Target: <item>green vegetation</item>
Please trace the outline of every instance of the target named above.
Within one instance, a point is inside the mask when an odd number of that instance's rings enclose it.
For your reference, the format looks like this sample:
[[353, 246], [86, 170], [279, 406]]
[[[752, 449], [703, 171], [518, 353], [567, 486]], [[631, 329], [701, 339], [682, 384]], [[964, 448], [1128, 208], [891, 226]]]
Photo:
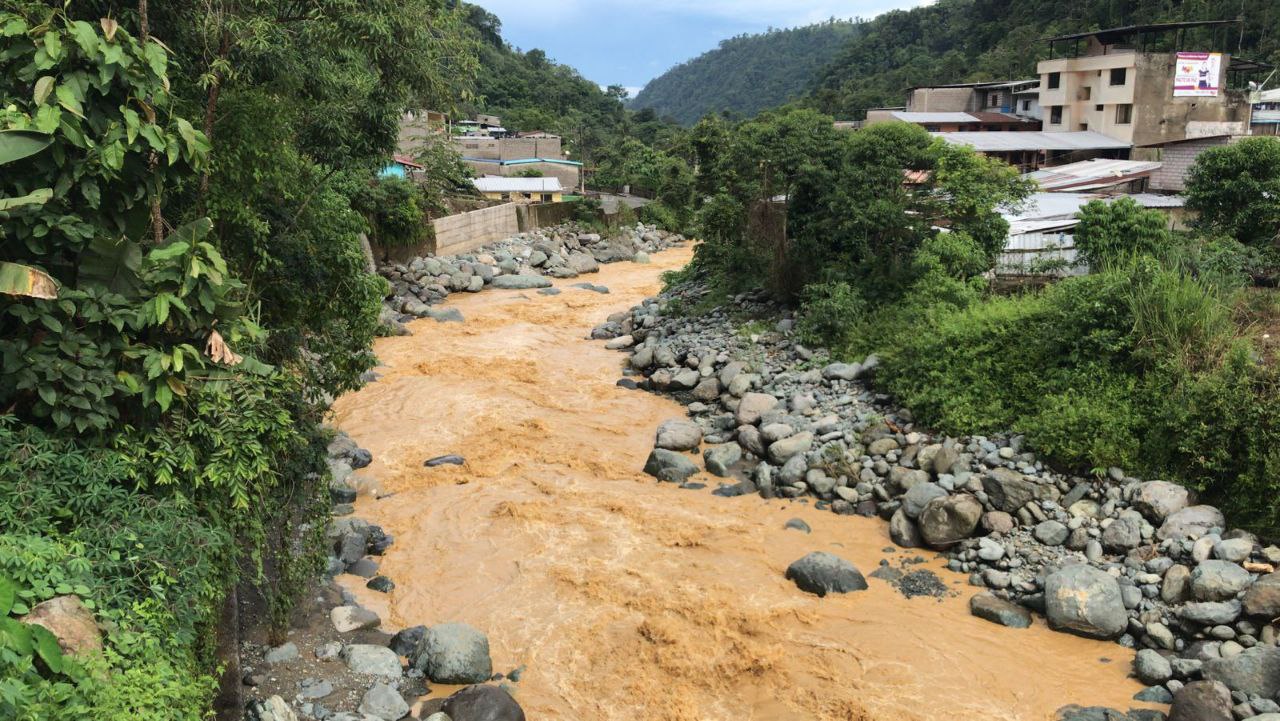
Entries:
[[812, 82], [863, 26], [850, 21], [832, 21], [791, 29], [772, 30], [758, 35], [741, 35], [721, 42], [717, 48], [676, 66], [649, 82], [629, 105], [637, 109], [649, 109], [685, 125], [692, 125], [706, 115], [724, 113], [748, 119], [763, 111], [806, 96]]
[[[239, 583], [261, 586], [275, 633], [285, 629], [295, 599], [310, 589], [322, 566], [328, 473], [322, 418], [329, 398], [356, 387], [369, 366], [385, 282], [365, 272], [360, 232], [406, 241], [419, 224], [406, 222], [404, 206], [437, 202], [432, 187], [413, 191], [374, 180], [395, 145], [400, 115], [409, 108], [446, 106], [467, 94], [475, 69], [475, 47], [461, 13], [440, 0], [292, 3], [131, 3], [97, 0], [67, 5], [15, 0], [0, 12], [0, 96], [0, 228], [0, 410], [0, 592], [0, 719], [189, 719], [206, 717], [215, 687], [215, 619]], [[78, 596], [104, 630], [102, 652], [63, 657], [42, 632], [18, 619], [38, 603], [63, 594]], [[373, 212], [379, 191], [395, 201]]]
[[[1011, 168], [934, 140], [913, 125], [880, 125], [852, 134], [833, 131], [830, 117], [792, 108], [734, 126], [709, 118], [692, 130], [700, 158], [697, 188], [717, 188], [698, 209], [698, 224], [704, 240], [694, 266], [673, 283], [700, 274], [721, 294], [760, 285], [800, 304], [799, 332], [806, 342], [826, 344], [841, 356], [881, 355], [877, 381], [922, 421], [953, 435], [1020, 431], [1045, 456], [1082, 472], [1118, 465], [1134, 473], [1177, 480], [1199, 490], [1255, 529], [1275, 533], [1280, 521], [1273, 499], [1280, 488], [1280, 371], [1263, 333], [1276, 327], [1275, 291], [1247, 287], [1266, 265], [1262, 247], [1275, 248], [1275, 231], [1231, 235], [1248, 217], [1265, 219], [1280, 211], [1280, 194], [1252, 195], [1203, 218], [1204, 234], [1169, 233], [1164, 217], [1125, 201], [1086, 206], [1076, 242], [1097, 272], [1016, 296], [994, 296], [985, 279], [1008, 232], [996, 206], [1017, 203], [1028, 190]], [[1217, 187], [1262, 187], [1273, 171], [1218, 153], [1205, 156], [1193, 174], [1190, 197], [1213, 197]], [[1273, 153], [1280, 140], [1268, 139], [1259, 154]]]

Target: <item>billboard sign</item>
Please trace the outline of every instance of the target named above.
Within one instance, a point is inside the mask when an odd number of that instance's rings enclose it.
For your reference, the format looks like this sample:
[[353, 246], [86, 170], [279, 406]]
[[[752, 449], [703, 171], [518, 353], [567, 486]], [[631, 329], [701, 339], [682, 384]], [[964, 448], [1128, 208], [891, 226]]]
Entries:
[[1178, 52], [1176, 58], [1173, 97], [1215, 97], [1219, 95], [1222, 58], [1222, 53]]

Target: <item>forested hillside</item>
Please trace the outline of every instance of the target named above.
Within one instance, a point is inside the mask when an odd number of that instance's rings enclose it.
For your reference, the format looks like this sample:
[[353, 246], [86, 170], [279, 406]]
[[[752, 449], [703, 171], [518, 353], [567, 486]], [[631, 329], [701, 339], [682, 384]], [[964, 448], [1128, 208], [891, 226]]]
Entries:
[[652, 108], [658, 115], [671, 117], [688, 126], [710, 112], [730, 111], [740, 116], [752, 117], [762, 110], [780, 105], [804, 95], [823, 70], [860, 31], [862, 25], [851, 21], [830, 21], [798, 28], [772, 31], [757, 35], [743, 35], [722, 42], [718, 48], [673, 68], [647, 84], [631, 104], [635, 109]]
[[[905, 88], [928, 83], [948, 83], [1031, 76], [1037, 60], [1047, 57], [1048, 48], [1042, 37], [1099, 28], [1169, 21], [1236, 18], [1243, 6], [1244, 34], [1233, 37], [1228, 50], [1234, 51], [1238, 41], [1245, 57], [1273, 62], [1280, 61], [1280, 6], [1272, 0], [1245, 0], [1228, 4], [1201, 0], [1088, 0], [1065, 4], [1049, 0], [940, 0], [935, 4], [906, 11], [891, 11], [861, 25], [859, 31], [821, 75], [812, 99], [821, 110], [845, 119], [861, 118], [868, 107], [902, 104]], [[1185, 49], [1197, 49], [1195, 38], [1188, 38]]]

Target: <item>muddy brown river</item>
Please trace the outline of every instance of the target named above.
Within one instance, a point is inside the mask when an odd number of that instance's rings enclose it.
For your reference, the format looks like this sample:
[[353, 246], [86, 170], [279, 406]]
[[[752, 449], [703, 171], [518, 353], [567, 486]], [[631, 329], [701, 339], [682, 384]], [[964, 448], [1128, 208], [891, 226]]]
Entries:
[[[652, 265], [612, 264], [590, 280], [613, 290], [605, 296], [560, 282], [561, 296], [507, 290], [452, 296], [448, 304], [464, 313], [465, 324], [416, 321], [413, 336], [378, 340], [382, 380], [337, 401], [334, 419], [376, 459], [361, 475], [376, 479], [384, 498], [361, 497], [356, 513], [396, 536], [381, 568], [398, 586], [389, 596], [365, 590], [361, 579], [345, 578], [346, 585], [391, 628], [458, 621], [488, 633], [496, 672], [527, 666], [514, 692], [530, 719], [733, 721], [782, 719], [944, 721], [1045, 720], [1066, 703], [1130, 708], [1141, 684], [1127, 676], [1133, 653], [1116, 645], [1051, 632], [1041, 621], [1028, 630], [1011, 630], [972, 617], [966, 603], [975, 590], [926, 552], [929, 567], [958, 593], [949, 599], [907, 598], [876, 578], [867, 592], [818, 599], [783, 579], [786, 566], [810, 551], [826, 550], [847, 558], [868, 574], [890, 552], [886, 524], [876, 519], [837, 516], [802, 504], [753, 496], [728, 499], [657, 483], [640, 473], [658, 423], [685, 414], [674, 400], [614, 386], [625, 356], [586, 338], [592, 326], [658, 292], [661, 273], [689, 260], [688, 248], [653, 255]], [[423, 468], [423, 460], [453, 452], [466, 457], [463, 467]], [[783, 527], [795, 516], [809, 523], [810, 536]]]

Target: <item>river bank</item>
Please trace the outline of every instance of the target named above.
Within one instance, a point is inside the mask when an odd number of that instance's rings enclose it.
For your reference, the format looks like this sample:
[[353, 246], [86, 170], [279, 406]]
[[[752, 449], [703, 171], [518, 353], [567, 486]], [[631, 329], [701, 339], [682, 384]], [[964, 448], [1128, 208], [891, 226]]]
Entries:
[[[1116, 646], [1053, 633], [1041, 624], [1019, 631], [995, 626], [969, 615], [964, 579], [928, 553], [894, 551], [881, 521], [841, 517], [804, 502], [720, 497], [655, 482], [640, 471], [653, 444], [653, 428], [686, 412], [670, 399], [618, 387], [619, 356], [585, 337], [592, 325], [657, 293], [660, 271], [685, 264], [688, 247], [654, 255], [650, 266], [627, 263], [605, 266], [591, 281], [609, 294], [564, 285], [560, 296], [510, 290], [450, 298], [445, 307], [460, 311], [465, 323], [414, 322], [412, 336], [380, 340], [381, 380], [335, 404], [336, 423], [372, 452], [376, 492], [357, 501], [356, 514], [382, 526], [397, 539], [379, 568], [398, 584], [389, 595], [365, 590], [363, 579], [342, 578], [350, 592], [394, 627], [463, 621], [487, 632], [495, 668], [526, 668], [513, 692], [531, 718], [758, 718], [1047, 719], [1067, 703], [1128, 708], [1141, 685], [1125, 676], [1133, 654]], [[789, 563], [815, 549], [837, 553], [869, 572], [883, 560], [898, 568], [918, 555], [953, 594], [905, 599], [893, 585], [872, 576], [867, 593], [821, 599], [800, 592], [782, 576]], [[466, 464], [425, 468], [424, 459], [457, 453]], [[803, 521], [810, 533], [786, 527], [793, 518]]]

